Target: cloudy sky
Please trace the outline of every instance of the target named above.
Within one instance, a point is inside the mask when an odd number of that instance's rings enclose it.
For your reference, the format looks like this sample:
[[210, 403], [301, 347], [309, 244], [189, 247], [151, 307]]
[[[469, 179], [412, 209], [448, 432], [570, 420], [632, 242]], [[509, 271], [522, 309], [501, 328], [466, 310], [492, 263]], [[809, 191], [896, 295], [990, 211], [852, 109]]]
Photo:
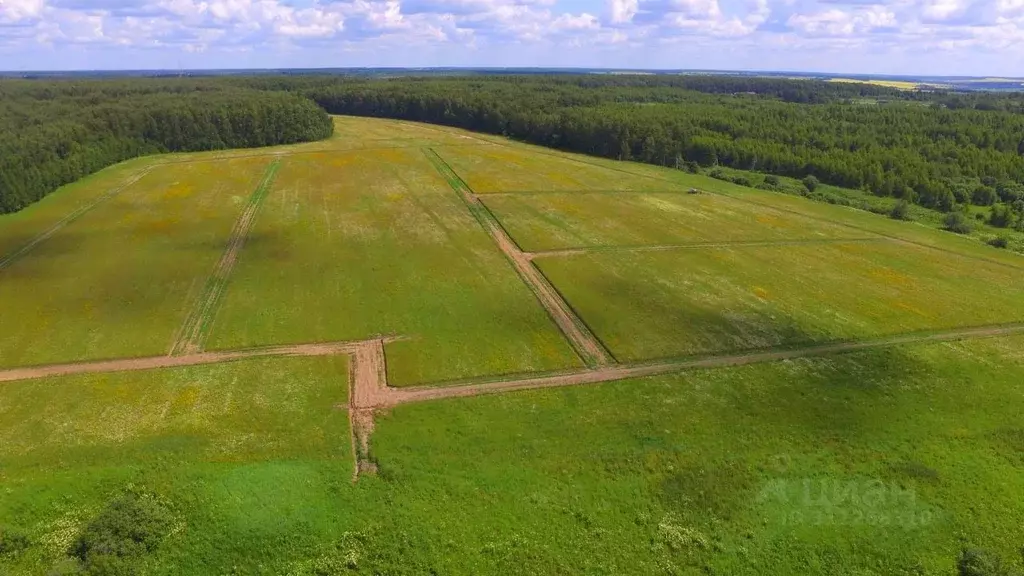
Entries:
[[1024, 76], [1024, 0], [322, 0], [0, 0], [0, 70], [404, 66], [558, 66], [818, 71], [861, 73]]

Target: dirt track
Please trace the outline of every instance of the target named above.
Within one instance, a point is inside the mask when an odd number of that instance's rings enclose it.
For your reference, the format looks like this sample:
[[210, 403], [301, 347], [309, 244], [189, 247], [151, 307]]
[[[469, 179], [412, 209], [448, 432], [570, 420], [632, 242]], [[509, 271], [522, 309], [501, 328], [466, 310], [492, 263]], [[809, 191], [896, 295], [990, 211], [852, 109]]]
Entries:
[[613, 364], [614, 360], [610, 354], [579, 318], [556, 290], [532, 263], [530, 258], [520, 249], [465, 181], [432, 149], [424, 149], [425, 153], [476, 216], [481, 224], [513, 265], [520, 276], [537, 297], [539, 301], [584, 361], [591, 366], [601, 366]]
[[169, 355], [195, 354], [202, 350], [204, 338], [240, 252], [246, 241], [258, 211], [266, 196], [271, 182], [279, 166], [279, 161], [274, 161], [268, 168], [250, 197], [244, 210], [234, 225], [226, 248], [207, 281], [197, 301], [190, 307], [190, 311], [171, 346]]
[[535, 378], [475, 383], [462, 386], [442, 387], [388, 388], [386, 406], [437, 399], [472, 396], [530, 389], [590, 384], [631, 378], [664, 374], [691, 369], [727, 367], [864, 350], [904, 344], [950, 341], [973, 338], [981, 338], [1024, 333], [1024, 323], [1009, 325], [976, 327], [924, 334], [909, 334], [873, 340], [828, 344], [789, 350], [754, 352], [741, 354], [715, 356], [645, 365], [611, 367]]
[[345, 354], [353, 354], [365, 343], [361, 341], [290, 345], [192, 354], [177, 356], [160, 356], [48, 365], [0, 370], [0, 382], [45, 378], [45, 377], [95, 373], [104, 373], [134, 371], [218, 363], [253, 358], [279, 356], [323, 356]]

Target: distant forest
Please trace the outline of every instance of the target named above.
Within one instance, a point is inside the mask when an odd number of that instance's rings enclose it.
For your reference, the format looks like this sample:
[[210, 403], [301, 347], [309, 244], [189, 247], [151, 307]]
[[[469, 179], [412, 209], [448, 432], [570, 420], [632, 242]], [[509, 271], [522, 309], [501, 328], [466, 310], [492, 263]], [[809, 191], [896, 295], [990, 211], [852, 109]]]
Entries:
[[0, 127], [17, 137], [0, 142], [0, 211], [16, 210], [66, 182], [130, 156], [154, 152], [268, 145], [327, 137], [331, 129], [326, 113], [396, 118], [455, 126], [576, 152], [693, 170], [719, 165], [817, 181], [899, 198], [941, 211], [952, 211], [962, 204], [995, 205], [1004, 212], [997, 224], [1024, 226], [1024, 93], [907, 91], [867, 84], [743, 76], [663, 75], [512, 75], [376, 78], [318, 75], [165, 79], [0, 81]]

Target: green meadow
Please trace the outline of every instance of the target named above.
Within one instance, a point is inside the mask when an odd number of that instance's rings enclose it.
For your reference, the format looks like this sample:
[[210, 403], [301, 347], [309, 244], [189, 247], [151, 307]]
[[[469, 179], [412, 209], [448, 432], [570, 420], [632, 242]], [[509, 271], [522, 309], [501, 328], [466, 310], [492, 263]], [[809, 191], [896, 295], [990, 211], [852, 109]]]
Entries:
[[604, 252], [537, 259], [536, 264], [619, 361], [630, 361], [861, 338], [978, 325], [1024, 321], [1024, 289], [1018, 269], [922, 247], [892, 242], [837, 242], [818, 244], [724, 247], [638, 252]]
[[[182, 320], [227, 244], [231, 229], [270, 160], [264, 158], [246, 158], [220, 161], [156, 165], [138, 181], [71, 222], [0, 272], [0, 315], [5, 321], [0, 335], [0, 365], [6, 367], [90, 359], [166, 354]], [[77, 189], [54, 195], [55, 202], [77, 193]], [[108, 182], [96, 182], [102, 190], [110, 186]]]
[[[661, 359], [728, 356], [742, 350], [797, 351], [814, 344], [914, 337], [985, 326], [1017, 330], [1024, 321], [1023, 257], [925, 226], [651, 166], [571, 155], [445, 127], [337, 116], [332, 139], [294, 146], [147, 157], [120, 164], [62, 189], [18, 214], [0, 217], [0, 434], [0, 575], [336, 575], [349, 574], [956, 575], [962, 551], [973, 548], [1002, 563], [1002, 576], [1024, 568], [1024, 333], [957, 340], [876, 345], [870, 349], [743, 365], [718, 357], [721, 366], [584, 385], [422, 401], [422, 394], [541, 376], [591, 376], [543, 305], [552, 299], [612, 353], [611, 371]], [[368, 356], [315, 345], [387, 337], [381, 370], [389, 386], [374, 403], [372, 434], [353, 379]], [[93, 373], [57, 376], [47, 364], [111, 359]], [[187, 354], [173, 347], [187, 318], [208, 330]], [[533, 265], [556, 290], [538, 291], [527, 268]], [[257, 210], [245, 210], [262, 181], [266, 195]]]
[[387, 346], [389, 381], [395, 386], [479, 376], [572, 368], [581, 365], [569, 345], [455, 193], [417, 148], [351, 152], [296, 155], [285, 160], [234, 272], [221, 309], [214, 322], [209, 343], [214, 348], [235, 348], [259, 345], [363, 339], [383, 334], [406, 337]]
[[532, 251], [587, 247], [633, 246], [772, 241], [798, 241], [826, 239], [875, 237], [875, 235], [789, 213], [772, 210], [737, 201], [721, 195], [674, 193], [594, 193], [577, 192], [498, 195], [486, 195], [483, 201], [524, 250]]

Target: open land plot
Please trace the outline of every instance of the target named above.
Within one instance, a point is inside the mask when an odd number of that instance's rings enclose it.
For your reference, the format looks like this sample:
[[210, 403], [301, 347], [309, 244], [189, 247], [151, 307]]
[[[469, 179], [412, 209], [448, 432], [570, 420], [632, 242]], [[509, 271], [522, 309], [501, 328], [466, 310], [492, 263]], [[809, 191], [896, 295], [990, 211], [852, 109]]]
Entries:
[[873, 234], [733, 200], [722, 195], [673, 193], [573, 193], [485, 195], [482, 200], [502, 224], [521, 248], [527, 251], [554, 250], [577, 247], [694, 244], [745, 241], [806, 240], [877, 237]]
[[15, 366], [90, 359], [156, 355], [167, 351], [194, 295], [198, 293], [227, 245], [232, 227], [270, 160], [262, 158], [157, 166], [136, 183], [50, 236], [0, 273], [0, 314], [5, 328], [0, 333], [0, 366]]
[[208, 342], [215, 349], [287, 343], [361, 339], [382, 333], [409, 337], [387, 345], [387, 366], [390, 383], [400, 385], [478, 376], [577, 367], [580, 361], [512, 267], [457, 195], [417, 148], [294, 156], [284, 160], [272, 192], [239, 259]]
[[520, 145], [482, 144], [478, 146], [438, 146], [433, 148], [471, 188], [476, 193], [483, 194], [501, 192], [540, 191], [620, 190], [627, 191], [661, 191], [679, 189], [672, 184], [656, 180], [640, 178], [609, 167], [580, 162], [569, 156], [557, 154], [541, 154]]
[[18, 212], [0, 215], [0, 270], [12, 264], [14, 259], [21, 256], [22, 249], [30, 249], [47, 234], [51, 234], [103, 203], [113, 194], [118, 193], [153, 164], [152, 159], [137, 159], [112, 166], [65, 186]]
[[952, 574], [962, 546], [988, 548], [1013, 563], [1024, 540], [1020, 412], [1024, 407], [1024, 336], [997, 339], [909, 346], [837, 356], [686, 373], [579, 388], [558, 389], [398, 406], [379, 420], [372, 447], [381, 475], [366, 481], [403, 494], [387, 514], [359, 529], [367, 570], [384, 570], [403, 561], [438, 573], [823, 574]]
[[1004, 250], [994, 248], [974, 239], [943, 231], [925, 225], [898, 221], [885, 216], [850, 207], [829, 204], [782, 193], [766, 191], [672, 169], [633, 162], [623, 162], [553, 151], [533, 146], [517, 145], [523, 149], [540, 153], [574, 158], [580, 161], [613, 168], [631, 173], [639, 177], [688, 190], [692, 188], [728, 196], [763, 208], [797, 214], [854, 230], [897, 238], [922, 245], [1001, 263], [1024, 269], [1024, 256]]
[[419, 147], [441, 144], [456, 146], [486, 143], [468, 132], [452, 128], [398, 120], [344, 116], [332, 116], [334, 132], [330, 138], [318, 141], [251, 149], [236, 149], [170, 154], [159, 156], [161, 161], [179, 162], [186, 161], [207, 161], [225, 158], [303, 154], [330, 151], [341, 151], [365, 149]]
[[536, 260], [536, 264], [619, 361], [635, 361], [725, 351], [764, 348], [975, 325], [1006, 323], [1024, 320], [1024, 288], [1015, 269], [908, 244], [892, 243], [834, 243], [763, 247], [727, 247], [680, 251], [631, 253], [602, 252]]
[[[287, 563], [313, 555], [317, 546], [340, 536], [338, 524], [350, 519], [345, 505], [336, 495], [340, 487], [350, 484], [352, 461], [347, 413], [335, 407], [347, 399], [348, 358], [338, 356], [319, 358], [257, 359], [213, 365], [117, 374], [82, 375], [0, 384], [0, 456], [3, 491], [0, 497], [0, 526], [16, 528], [29, 538], [29, 549], [15, 556], [0, 555], [0, 574], [44, 574], [67, 557], [72, 539], [120, 493], [135, 489], [157, 495], [173, 515], [173, 525], [162, 546], [160, 559], [145, 559], [146, 573], [227, 574], [234, 565], [246, 565], [245, 573], [253, 573], [262, 564]], [[266, 567], [267, 573], [285, 573]]]

